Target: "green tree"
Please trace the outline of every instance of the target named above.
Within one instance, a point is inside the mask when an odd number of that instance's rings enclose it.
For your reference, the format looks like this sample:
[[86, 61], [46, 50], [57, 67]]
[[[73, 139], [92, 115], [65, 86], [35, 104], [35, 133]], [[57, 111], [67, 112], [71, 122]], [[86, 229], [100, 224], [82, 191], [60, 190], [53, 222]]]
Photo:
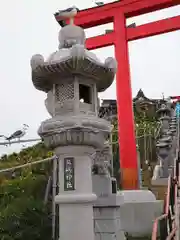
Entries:
[[[156, 149], [155, 145], [156, 141], [156, 133], [159, 126], [159, 123], [156, 117], [148, 117], [143, 114], [139, 114], [135, 112], [134, 120], [135, 122], [135, 126], [137, 149], [139, 151], [140, 157], [141, 162], [140, 163], [142, 169], [144, 169], [146, 164], [145, 161], [148, 160], [150, 164], [155, 161], [156, 161]], [[119, 150], [118, 141], [118, 128], [117, 119], [115, 119], [113, 123], [112, 139], [113, 159], [113, 170], [114, 176], [116, 179], [119, 187], [120, 179], [120, 171], [121, 173], [120, 162]]]
[[[0, 175], [0, 240], [28, 240], [32, 239], [41, 240], [51, 239], [51, 203], [44, 205], [43, 200], [49, 174], [50, 174], [51, 165], [49, 162], [35, 165], [16, 171], [16, 175], [14, 178], [12, 172], [2, 173]], [[0, 160], [0, 169], [5, 169], [9, 167], [15, 166], [45, 158], [52, 156], [52, 152], [44, 146], [45, 145], [41, 143], [23, 150], [18, 154], [14, 153], [8, 156], [4, 155]]]

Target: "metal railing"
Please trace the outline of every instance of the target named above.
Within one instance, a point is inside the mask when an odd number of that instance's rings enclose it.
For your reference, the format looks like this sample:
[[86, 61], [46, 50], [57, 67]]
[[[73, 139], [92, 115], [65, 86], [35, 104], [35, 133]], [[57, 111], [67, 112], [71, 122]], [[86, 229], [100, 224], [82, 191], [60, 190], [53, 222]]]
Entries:
[[173, 174], [169, 176], [168, 181], [168, 185], [165, 199], [164, 204], [164, 214], [157, 218], [155, 220], [153, 225], [152, 240], [158, 240], [156, 239], [163, 240], [172, 240], [170, 239], [179, 240], [176, 235], [179, 235], [179, 219], [178, 198], [178, 191], [179, 183], [180, 160], [179, 155], [180, 157], [179, 146], [179, 124], [178, 122], [177, 135], [177, 144], [176, 155], [174, 161], [174, 170]]
[[167, 240], [174, 239], [177, 229], [175, 213], [175, 207], [177, 203], [177, 193], [178, 195], [177, 188], [177, 184], [174, 178], [170, 176], [169, 175], [168, 183], [167, 194], [165, 200], [165, 205], [164, 214], [157, 218], [156, 219], [153, 226], [152, 240], [156, 240], [158, 239], [163, 240]]

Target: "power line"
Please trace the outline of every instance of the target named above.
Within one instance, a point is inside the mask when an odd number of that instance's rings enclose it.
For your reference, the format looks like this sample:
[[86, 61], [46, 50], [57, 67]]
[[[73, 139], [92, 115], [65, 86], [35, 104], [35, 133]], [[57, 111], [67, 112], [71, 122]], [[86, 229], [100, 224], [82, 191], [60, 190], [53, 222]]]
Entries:
[[41, 139], [39, 138], [35, 138], [37, 139], [28, 139], [24, 140], [12, 141], [8, 142], [10, 141], [0, 142], [0, 145], [4, 145], [5, 146], [18, 143], [23, 143], [30, 142], [41, 141]]

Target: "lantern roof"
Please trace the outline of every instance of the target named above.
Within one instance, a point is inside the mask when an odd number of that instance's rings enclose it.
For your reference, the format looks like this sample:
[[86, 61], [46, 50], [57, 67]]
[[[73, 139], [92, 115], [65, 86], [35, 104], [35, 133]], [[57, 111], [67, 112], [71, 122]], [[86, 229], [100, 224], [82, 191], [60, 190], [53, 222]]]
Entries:
[[103, 62], [98, 59], [95, 54], [89, 51], [85, 47], [85, 34], [83, 29], [77, 26], [73, 25], [67, 25], [60, 30], [59, 35], [59, 50], [51, 54], [45, 62], [44, 57], [39, 54], [34, 55], [31, 60], [32, 74], [32, 80], [35, 87], [40, 90], [47, 92], [52, 89], [53, 84], [59, 84], [63, 80], [68, 79], [74, 76], [80, 76], [90, 79], [96, 83], [98, 92], [106, 90], [113, 82], [116, 71], [117, 65], [115, 59], [111, 57], [108, 58]]

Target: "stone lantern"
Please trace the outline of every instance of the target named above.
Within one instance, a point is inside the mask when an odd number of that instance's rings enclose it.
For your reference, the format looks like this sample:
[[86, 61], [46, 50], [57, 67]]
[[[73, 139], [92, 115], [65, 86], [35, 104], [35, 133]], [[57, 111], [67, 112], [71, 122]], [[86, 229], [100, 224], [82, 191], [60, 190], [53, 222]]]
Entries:
[[162, 104], [160, 108], [160, 109], [157, 110], [157, 113], [159, 117], [168, 116], [172, 115], [171, 114], [171, 109], [167, 106], [165, 105], [167, 104]]
[[171, 118], [171, 120], [170, 124], [174, 125], [175, 123], [177, 126], [177, 120], [176, 116], [175, 116]]
[[[170, 123], [170, 126], [169, 131], [171, 132], [172, 136], [172, 149], [173, 159], [174, 159], [176, 155], [177, 141], [177, 133], [176, 135], [177, 129], [177, 125], [176, 118], [173, 118]], [[174, 165], [174, 162], [173, 163]]]
[[171, 122], [175, 122], [176, 123], [177, 121], [176, 117], [173, 117], [171, 120]]
[[47, 110], [52, 117], [42, 123], [38, 131], [46, 146], [53, 148], [56, 154], [59, 158], [59, 193], [55, 199], [57, 204], [59, 204], [60, 239], [67, 240], [73, 239], [84, 240], [94, 240], [93, 213], [93, 204], [97, 197], [93, 192], [92, 187], [92, 175], [91, 171], [92, 163], [92, 156], [98, 149], [102, 149], [111, 131], [111, 124], [105, 120], [98, 117], [98, 92], [104, 91], [112, 84], [116, 70], [116, 61], [112, 58], [107, 58], [103, 63], [93, 53], [88, 51], [85, 46], [85, 33], [83, 29], [74, 25], [67, 25], [60, 30], [59, 35], [59, 49], [51, 54], [47, 61], [39, 54], [33, 56], [31, 60], [32, 74], [32, 80], [36, 89], [43, 91], [48, 94], [45, 103]]
[[163, 141], [165, 142], [160, 142], [156, 144], [157, 149], [158, 153], [158, 157], [160, 162], [161, 169], [162, 169], [160, 178], [168, 178], [169, 176], [169, 161], [170, 155], [169, 157], [171, 150], [170, 152], [171, 148], [171, 143], [167, 141]]
[[177, 122], [171, 122], [169, 127], [171, 128], [169, 129], [176, 129], [177, 124], [175, 123]]
[[[173, 163], [174, 159], [176, 144], [176, 139], [175, 135], [176, 129], [176, 118], [174, 117], [170, 118], [169, 113], [170, 115], [170, 112], [167, 106], [163, 105], [158, 111], [160, 118], [162, 122], [162, 134], [156, 146], [157, 148], [158, 161], [158, 165], [155, 167], [153, 176], [153, 180], [160, 178], [163, 179], [167, 179], [167, 178], [172, 170], [174, 162]], [[156, 173], [159, 172], [158, 174]]]
[[164, 135], [163, 137], [159, 139], [159, 142], [168, 142], [168, 143], [172, 141], [172, 137], [167, 135], [166, 136]]
[[175, 134], [177, 129], [176, 130], [176, 125], [170, 125], [169, 129], [173, 134], [174, 135]]
[[164, 104], [162, 104], [160, 109], [157, 110], [157, 114], [159, 118], [160, 122], [161, 120], [162, 126], [162, 133], [167, 132], [167, 131], [169, 127], [169, 122], [171, 118], [170, 119], [171, 110]]

